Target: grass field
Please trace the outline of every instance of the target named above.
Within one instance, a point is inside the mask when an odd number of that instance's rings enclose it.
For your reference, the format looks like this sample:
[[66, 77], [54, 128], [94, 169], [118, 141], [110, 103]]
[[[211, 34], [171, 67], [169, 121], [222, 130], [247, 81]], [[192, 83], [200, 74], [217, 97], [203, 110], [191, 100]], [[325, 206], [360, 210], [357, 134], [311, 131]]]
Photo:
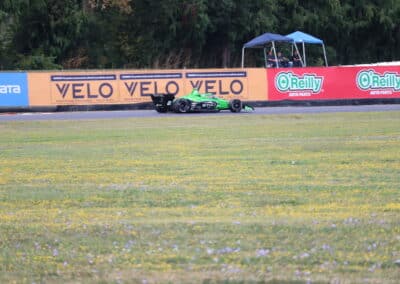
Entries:
[[400, 220], [400, 112], [294, 115], [256, 115], [208, 116], [194, 115], [166, 118], [142, 118], [83, 121], [7, 122], [0, 125], [0, 283], [6, 283], [221, 283], [259, 283], [271, 281], [275, 283], [398, 283], [400, 276]]

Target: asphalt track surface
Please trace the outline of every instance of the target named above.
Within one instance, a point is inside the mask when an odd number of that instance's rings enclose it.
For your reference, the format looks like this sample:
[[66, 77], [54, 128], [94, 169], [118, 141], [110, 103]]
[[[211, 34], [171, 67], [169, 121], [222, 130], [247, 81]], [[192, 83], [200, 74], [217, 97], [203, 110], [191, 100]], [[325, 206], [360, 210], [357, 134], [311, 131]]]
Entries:
[[69, 112], [54, 112], [40, 113], [36, 112], [18, 113], [8, 113], [6, 112], [0, 113], [0, 122], [7, 121], [33, 121], [56, 120], [86, 120], [109, 119], [138, 118], [161, 117], [194, 116], [216, 116], [233, 115], [237, 116], [246, 115], [273, 115], [296, 114], [340, 113], [347, 112], [373, 112], [396, 111], [400, 111], [400, 104], [381, 104], [377, 105], [353, 105], [331, 106], [301, 106], [273, 107], [257, 107], [254, 112], [231, 113], [230, 111], [222, 111], [218, 113], [196, 113], [182, 114], [170, 113], [160, 114], [153, 110], [134, 110], [112, 111], [91, 111]]

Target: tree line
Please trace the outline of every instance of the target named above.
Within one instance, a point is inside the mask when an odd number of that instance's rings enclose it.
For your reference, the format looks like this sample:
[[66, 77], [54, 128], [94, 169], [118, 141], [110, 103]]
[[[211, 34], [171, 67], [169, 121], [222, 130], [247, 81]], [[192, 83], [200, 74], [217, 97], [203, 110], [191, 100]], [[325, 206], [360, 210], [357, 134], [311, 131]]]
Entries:
[[[323, 39], [327, 48], [328, 60], [331, 65], [400, 60], [400, 1], [396, 0], [255, 0], [250, 1], [236, 0], [37, 0], [0, 0], [0, 70], [78, 69], [105, 68], [198, 68], [240, 67], [242, 45], [260, 34], [267, 32], [286, 34], [299, 30]], [[322, 64], [322, 54], [314, 47], [306, 48], [310, 55], [307, 60], [315, 65]], [[262, 55], [255, 50], [249, 53], [248, 66], [262, 66]]]

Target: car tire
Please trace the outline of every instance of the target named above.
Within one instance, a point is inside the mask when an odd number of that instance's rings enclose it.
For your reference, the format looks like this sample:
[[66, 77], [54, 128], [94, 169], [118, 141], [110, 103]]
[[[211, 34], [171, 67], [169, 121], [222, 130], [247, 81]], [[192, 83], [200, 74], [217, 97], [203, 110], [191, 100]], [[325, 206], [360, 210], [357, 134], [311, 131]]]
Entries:
[[191, 107], [191, 102], [189, 100], [185, 99], [177, 99], [173, 104], [173, 110], [178, 113], [185, 113], [190, 111]]
[[229, 102], [229, 108], [231, 112], [240, 112], [242, 109], [242, 102], [238, 99], [234, 99]]

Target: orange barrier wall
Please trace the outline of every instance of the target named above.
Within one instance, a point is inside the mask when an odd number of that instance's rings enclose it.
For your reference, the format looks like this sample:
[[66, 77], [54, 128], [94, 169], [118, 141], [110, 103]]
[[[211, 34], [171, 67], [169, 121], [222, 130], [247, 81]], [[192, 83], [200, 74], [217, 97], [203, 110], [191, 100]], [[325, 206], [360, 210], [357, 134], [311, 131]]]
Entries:
[[219, 96], [228, 99], [236, 98], [249, 101], [268, 101], [266, 69], [250, 68], [248, 69], [199, 69], [177, 70], [123, 70], [43, 72], [28, 72], [29, 105], [33, 107], [38, 106], [117, 104], [126, 104], [150, 102], [150, 94], [156, 94], [171, 93], [180, 96], [187, 94], [194, 88], [198, 88], [200, 92], [214, 93]]

